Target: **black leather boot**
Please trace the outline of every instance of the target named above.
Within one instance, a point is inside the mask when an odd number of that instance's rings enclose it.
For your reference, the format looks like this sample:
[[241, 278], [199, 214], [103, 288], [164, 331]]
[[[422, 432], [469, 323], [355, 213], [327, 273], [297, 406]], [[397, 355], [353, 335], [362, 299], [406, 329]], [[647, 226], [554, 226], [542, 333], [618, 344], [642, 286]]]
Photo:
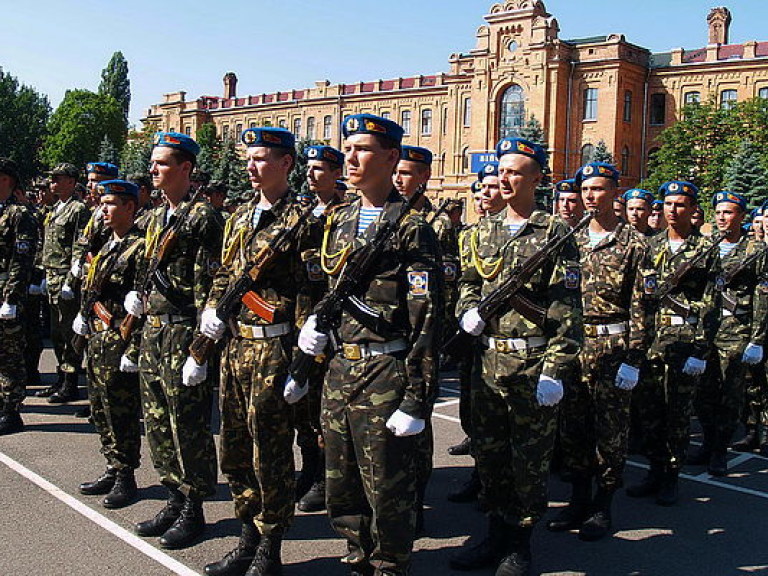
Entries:
[[703, 438], [703, 442], [701, 446], [691, 452], [691, 453], [686, 460], [686, 464], [691, 465], [703, 466], [708, 464], [716, 441], [716, 429], [712, 426], [702, 426]]
[[110, 509], [117, 509], [125, 507], [135, 502], [138, 495], [138, 490], [133, 469], [127, 468], [118, 471], [115, 480], [114, 485], [110, 491], [105, 497], [102, 502], [104, 507]]
[[724, 449], [717, 449], [712, 452], [708, 465], [707, 471], [711, 476], [722, 477], [727, 475], [727, 451]]
[[64, 379], [64, 383], [62, 387], [48, 398], [48, 403], [67, 403], [75, 401], [79, 399], [78, 378], [78, 373], [66, 373]]
[[115, 484], [117, 470], [113, 468], [107, 468], [103, 474], [93, 482], [86, 482], [79, 485], [79, 490], [81, 494], [88, 495], [101, 495], [108, 494]]
[[47, 398], [61, 389], [64, 384], [65, 378], [64, 372], [57, 368], [57, 381], [53, 384], [40, 390], [35, 393], [35, 396], [39, 398]]
[[656, 504], [663, 506], [673, 506], [678, 500], [678, 480], [679, 470], [676, 468], [668, 468], [665, 473], [656, 499]]
[[496, 569], [495, 576], [527, 576], [530, 574], [531, 552], [530, 543], [533, 527], [512, 527], [510, 537], [508, 548], [508, 552], [503, 558]]
[[579, 530], [579, 539], [585, 541], [596, 541], [607, 535], [612, 526], [612, 521], [611, 510], [614, 491], [609, 491], [603, 488], [598, 488], [592, 507], [592, 514], [584, 521]]
[[304, 512], [316, 512], [325, 510], [325, 480], [324, 478], [315, 482], [310, 489], [301, 499], [298, 504], [298, 509]]
[[644, 479], [638, 484], [628, 487], [625, 491], [628, 497], [638, 498], [647, 497], [658, 493], [661, 487], [664, 473], [663, 465], [660, 463], [651, 462], [648, 472]]
[[495, 566], [506, 553], [510, 536], [511, 527], [499, 517], [492, 514], [489, 518], [488, 532], [485, 538], [479, 542], [472, 542], [472, 538], [465, 542], [464, 547], [451, 557], [449, 561], [451, 568], [457, 570], [468, 571]]
[[452, 502], [461, 503], [471, 502], [477, 500], [482, 487], [477, 470], [477, 467], [475, 466], [468, 481], [463, 484], [458, 490], [447, 495], [447, 499]]
[[280, 576], [282, 573], [281, 548], [282, 542], [282, 533], [277, 531], [267, 535], [263, 535], [256, 551], [255, 556], [250, 566], [244, 576]]
[[205, 521], [202, 500], [198, 498], [191, 498], [187, 497], [185, 501], [179, 516], [173, 524], [159, 539], [159, 543], [162, 548], [169, 549], [178, 549], [186, 547], [194, 543], [199, 536], [203, 533], [205, 526]]
[[579, 478], [572, 481], [572, 495], [568, 505], [559, 511], [553, 519], [547, 523], [547, 529], [553, 532], [559, 532], [571, 530], [578, 527], [589, 517], [592, 495], [592, 478]]
[[150, 537], [161, 536], [170, 528], [179, 517], [185, 501], [184, 495], [177, 489], [169, 489], [169, 497], [165, 507], [158, 512], [152, 519], [136, 524], [136, 532], [139, 536]]
[[14, 434], [22, 431], [24, 427], [23, 421], [19, 413], [18, 407], [13, 407], [6, 405], [4, 405], [0, 414], [0, 436]]
[[252, 521], [242, 523], [242, 529], [240, 539], [236, 548], [227, 553], [222, 559], [216, 562], [206, 565], [204, 571], [207, 576], [244, 576], [254, 559], [257, 548], [260, 542], [261, 536], [258, 530], [255, 526]]
[[762, 424], [758, 424], [757, 431], [759, 446], [759, 451], [760, 455], [764, 457], [768, 457], [768, 426]]
[[753, 424], [747, 424], [745, 436], [731, 444], [731, 449], [738, 452], [750, 452], [758, 448], [759, 448], [759, 443], [757, 430], [757, 426]]
[[296, 480], [296, 486], [295, 501], [299, 502], [304, 495], [310, 490], [317, 477], [318, 469], [320, 467], [321, 451], [318, 445], [304, 446], [300, 448], [302, 468]]
[[468, 455], [470, 454], [471, 445], [471, 441], [469, 437], [465, 437], [459, 444], [451, 446], [447, 450], [448, 454], [453, 456]]

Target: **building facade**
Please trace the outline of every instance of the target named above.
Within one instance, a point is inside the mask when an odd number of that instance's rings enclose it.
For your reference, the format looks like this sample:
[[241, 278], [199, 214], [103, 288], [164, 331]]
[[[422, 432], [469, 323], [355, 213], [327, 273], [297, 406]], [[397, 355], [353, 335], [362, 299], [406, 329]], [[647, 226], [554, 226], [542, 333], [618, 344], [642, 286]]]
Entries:
[[437, 196], [465, 194], [479, 166], [490, 157], [499, 137], [513, 135], [532, 117], [539, 121], [546, 135], [553, 181], [572, 176], [602, 139], [622, 172], [622, 187], [635, 186], [646, 174], [649, 155], [655, 151], [659, 132], [676, 121], [684, 103], [714, 99], [724, 106], [753, 97], [768, 97], [768, 42], [728, 43], [731, 15], [727, 8], [715, 8], [708, 14], [708, 45], [698, 50], [679, 49], [657, 54], [627, 41], [621, 34], [566, 40], [560, 39], [558, 20], [548, 13], [542, 1], [511, 0], [493, 5], [476, 32], [476, 47], [469, 52], [450, 55], [450, 70], [442, 74], [344, 84], [320, 81], [310, 88], [238, 97], [235, 73], [224, 76], [224, 96], [202, 96], [190, 102], [183, 91], [165, 95], [163, 102], [152, 106], [143, 121], [163, 130], [181, 131], [194, 137], [200, 125], [213, 122], [222, 138], [236, 138], [247, 127], [269, 125], [286, 127], [298, 136], [341, 146], [340, 122], [348, 114], [370, 112], [396, 120], [406, 129], [405, 143], [429, 148], [434, 153], [433, 178], [429, 187]]

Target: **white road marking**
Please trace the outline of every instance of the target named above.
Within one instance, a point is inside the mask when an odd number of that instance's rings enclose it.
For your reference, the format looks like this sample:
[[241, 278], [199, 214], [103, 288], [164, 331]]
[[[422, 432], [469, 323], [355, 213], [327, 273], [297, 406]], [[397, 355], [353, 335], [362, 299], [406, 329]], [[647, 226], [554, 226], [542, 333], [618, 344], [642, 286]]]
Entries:
[[460, 400], [460, 399], [456, 398], [458, 399], [449, 400], [435, 403], [434, 408], [436, 409], [454, 405], [459, 404]]
[[200, 574], [131, 533], [62, 490], [53, 484], [0, 451], [0, 461], [17, 473], [38, 486], [80, 514], [142, 553], [180, 576], [200, 576]]

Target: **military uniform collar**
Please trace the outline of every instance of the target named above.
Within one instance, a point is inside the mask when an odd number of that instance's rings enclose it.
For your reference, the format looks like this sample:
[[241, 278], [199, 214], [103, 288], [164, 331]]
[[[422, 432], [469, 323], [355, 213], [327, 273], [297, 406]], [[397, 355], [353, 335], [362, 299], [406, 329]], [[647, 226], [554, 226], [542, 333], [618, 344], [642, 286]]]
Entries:
[[[262, 210], [265, 211], [271, 212], [278, 214], [284, 210], [289, 204], [292, 204], [292, 196], [290, 188], [286, 192], [286, 193], [275, 201], [268, 210]], [[261, 199], [261, 192], [256, 192], [250, 200], [251, 209], [255, 209], [258, 205]]]

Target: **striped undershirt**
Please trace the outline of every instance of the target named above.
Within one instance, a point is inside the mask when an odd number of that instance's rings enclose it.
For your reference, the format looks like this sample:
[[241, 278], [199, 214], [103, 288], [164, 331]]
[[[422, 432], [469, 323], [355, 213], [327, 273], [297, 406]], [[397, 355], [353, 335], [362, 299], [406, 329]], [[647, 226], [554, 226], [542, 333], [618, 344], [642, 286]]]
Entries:
[[723, 258], [727, 256], [737, 245], [737, 243], [720, 242], [719, 247], [720, 257]]
[[674, 240], [674, 241], [670, 239], [668, 243], [670, 250], [673, 254], [677, 252], [680, 249], [684, 242], [684, 240]]
[[589, 245], [592, 250], [605, 238], [611, 233], [607, 232], [594, 232], [590, 230], [588, 233], [589, 237]]
[[357, 234], [358, 237], [362, 236], [368, 228], [379, 216], [383, 210], [383, 207], [370, 207], [372, 208], [361, 207], [359, 215]]
[[505, 224], [511, 236], [515, 236], [525, 225], [528, 221], [526, 220], [519, 223], [512, 223], [506, 222]]

